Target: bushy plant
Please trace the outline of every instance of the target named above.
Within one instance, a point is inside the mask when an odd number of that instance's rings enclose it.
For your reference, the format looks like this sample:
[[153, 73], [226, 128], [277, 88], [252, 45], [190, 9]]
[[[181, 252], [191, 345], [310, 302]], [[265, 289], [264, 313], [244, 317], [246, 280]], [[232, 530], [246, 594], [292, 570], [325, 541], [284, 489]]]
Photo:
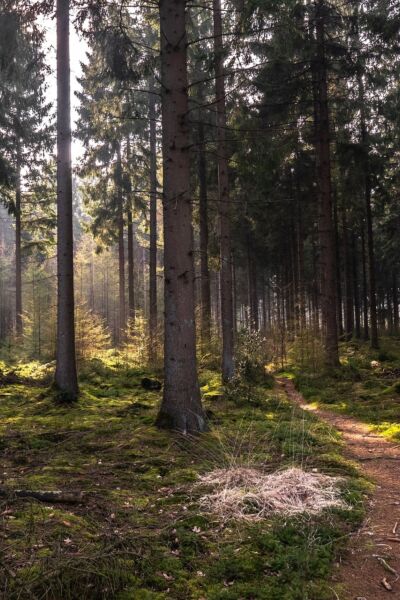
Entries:
[[75, 319], [76, 317], [76, 346], [77, 360], [82, 361], [93, 358], [101, 352], [110, 347], [110, 337], [105, 324], [102, 318], [88, 308], [83, 304], [76, 306]]
[[239, 404], [249, 404], [258, 405], [260, 402], [260, 395], [257, 386], [270, 384], [272, 386], [273, 381], [271, 376], [266, 373], [265, 365], [268, 359], [268, 352], [267, 341], [261, 332], [247, 329], [243, 329], [238, 332], [236, 344], [235, 361], [235, 375], [225, 387], [225, 394], [227, 398]]

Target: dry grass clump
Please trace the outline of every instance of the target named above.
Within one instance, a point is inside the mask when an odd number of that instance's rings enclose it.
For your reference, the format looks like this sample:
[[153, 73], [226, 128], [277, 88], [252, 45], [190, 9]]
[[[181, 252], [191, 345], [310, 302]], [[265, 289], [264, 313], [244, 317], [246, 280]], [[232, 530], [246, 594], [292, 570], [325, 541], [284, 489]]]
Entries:
[[317, 514], [326, 508], [338, 507], [345, 508], [345, 503], [341, 500], [338, 485], [341, 478], [328, 476], [318, 473], [304, 471], [299, 468], [291, 468], [270, 474], [266, 474], [254, 468], [234, 467], [236, 468], [218, 469], [200, 476], [200, 485], [208, 485], [214, 487], [213, 491], [201, 497], [200, 504], [203, 510], [218, 515], [221, 520], [261, 520], [273, 514], [293, 515], [301, 513]]

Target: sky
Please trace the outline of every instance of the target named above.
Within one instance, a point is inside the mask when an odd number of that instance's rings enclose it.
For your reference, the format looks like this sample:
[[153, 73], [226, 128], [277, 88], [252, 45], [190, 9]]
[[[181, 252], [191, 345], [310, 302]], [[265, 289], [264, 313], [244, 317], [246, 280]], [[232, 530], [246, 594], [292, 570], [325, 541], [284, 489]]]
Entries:
[[[86, 60], [87, 43], [79, 36], [71, 22], [70, 31], [70, 55], [71, 77], [71, 101], [72, 125], [73, 129], [77, 116], [78, 100], [74, 93], [80, 89], [77, 79], [81, 74], [81, 68], [80, 63]], [[56, 22], [54, 18], [46, 17], [41, 24], [44, 28], [46, 33], [47, 60], [51, 70], [51, 75], [48, 81], [48, 88], [47, 93], [48, 99], [56, 107], [56, 97], [57, 93], [56, 80]], [[77, 164], [82, 156], [83, 150], [81, 142], [73, 138], [72, 145], [72, 159], [73, 165]], [[71, 19], [72, 22], [74, 17], [72, 12]]]

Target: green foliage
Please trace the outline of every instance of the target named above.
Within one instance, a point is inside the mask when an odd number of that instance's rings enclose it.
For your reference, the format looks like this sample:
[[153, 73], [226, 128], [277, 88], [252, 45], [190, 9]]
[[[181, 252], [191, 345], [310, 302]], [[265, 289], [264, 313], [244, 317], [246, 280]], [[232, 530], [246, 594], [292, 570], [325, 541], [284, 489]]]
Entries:
[[86, 360], [97, 356], [110, 347], [110, 337], [103, 319], [84, 305], [77, 305], [75, 312], [76, 336], [76, 346], [77, 360], [80, 361]]
[[243, 406], [255, 406], [262, 402], [258, 386], [269, 387], [273, 387], [273, 378], [266, 372], [267, 352], [266, 340], [261, 332], [242, 329], [237, 336], [235, 351], [235, 372], [234, 376], [225, 386], [225, 394], [228, 399]]

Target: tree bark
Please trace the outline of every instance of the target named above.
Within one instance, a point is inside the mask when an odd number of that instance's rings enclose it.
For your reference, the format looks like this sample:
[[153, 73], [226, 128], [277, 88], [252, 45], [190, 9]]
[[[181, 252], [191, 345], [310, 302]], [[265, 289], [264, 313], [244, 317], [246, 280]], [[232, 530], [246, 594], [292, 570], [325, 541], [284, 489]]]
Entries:
[[190, 194], [190, 167], [189, 144], [186, 15], [186, 0], [160, 0], [159, 6], [160, 16], [162, 104], [163, 189], [164, 235], [164, 290], [165, 310], [164, 333], [164, 387], [162, 403], [157, 419], [157, 425], [179, 431], [185, 434], [192, 434], [206, 430], [206, 419], [201, 403], [197, 372], [194, 283], [194, 245], [192, 225], [192, 204]]
[[18, 152], [17, 163], [15, 205], [15, 279], [16, 295], [15, 299], [16, 317], [16, 338], [21, 340], [23, 332], [22, 305], [22, 273], [21, 250], [21, 160]]
[[57, 0], [57, 273], [58, 281], [57, 304], [57, 358], [55, 376], [55, 386], [58, 390], [60, 399], [67, 402], [75, 400], [79, 393], [76, 367], [75, 338], [73, 252], [73, 215], [72, 192], [71, 150], [70, 70], [69, 57], [69, 0]]
[[153, 84], [151, 84], [149, 98], [149, 117], [150, 123], [149, 127], [150, 133], [150, 232], [149, 281], [149, 349], [149, 357], [151, 363], [156, 359], [157, 326], [158, 319], [157, 310], [157, 158], [156, 135], [156, 97]]
[[315, 69], [317, 102], [316, 143], [316, 159], [319, 200], [319, 215], [318, 219], [319, 233], [320, 255], [321, 304], [324, 332], [325, 359], [328, 366], [339, 366], [337, 322], [336, 272], [334, 234], [332, 210], [331, 168], [330, 153], [330, 119], [329, 115], [325, 49], [325, 8], [323, 0], [319, 0], [316, 6], [316, 38], [317, 48]]
[[215, 78], [217, 133], [218, 177], [219, 207], [220, 259], [221, 309], [222, 335], [222, 378], [225, 383], [232, 378], [234, 373], [234, 338], [233, 315], [232, 282], [231, 255], [230, 208], [230, 199], [228, 165], [228, 157], [226, 141], [226, 131], [227, 127], [225, 93], [225, 82], [223, 60], [224, 55], [222, 26], [221, 5], [221, 0], [213, 0], [214, 45], [215, 63]]

